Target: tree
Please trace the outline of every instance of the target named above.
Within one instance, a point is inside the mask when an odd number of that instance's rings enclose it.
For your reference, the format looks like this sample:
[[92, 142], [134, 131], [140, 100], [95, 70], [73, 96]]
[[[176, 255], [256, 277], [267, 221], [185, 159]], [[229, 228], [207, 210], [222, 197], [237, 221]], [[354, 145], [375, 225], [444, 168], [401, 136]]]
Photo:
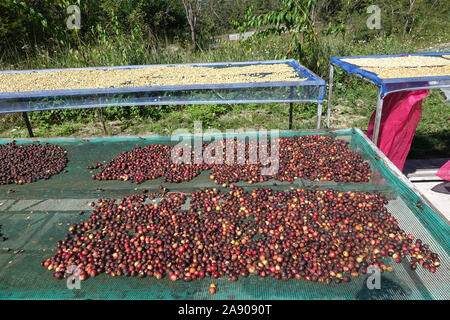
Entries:
[[191, 40], [193, 45], [196, 46], [196, 29], [200, 19], [202, 6], [202, 0], [182, 0], [183, 5], [185, 9], [186, 17], [190, 28], [191, 34]]
[[321, 47], [318, 41], [318, 38], [314, 28], [314, 24], [312, 17], [317, 0], [282, 0], [280, 7], [263, 14], [255, 14], [253, 7], [250, 7], [246, 14], [244, 23], [239, 28], [241, 32], [251, 29], [257, 29], [253, 37], [260, 38], [266, 37], [270, 35], [286, 33], [290, 35], [290, 41], [288, 50], [282, 58], [293, 57], [300, 60], [299, 61], [314, 71], [318, 70], [320, 66], [320, 53]]

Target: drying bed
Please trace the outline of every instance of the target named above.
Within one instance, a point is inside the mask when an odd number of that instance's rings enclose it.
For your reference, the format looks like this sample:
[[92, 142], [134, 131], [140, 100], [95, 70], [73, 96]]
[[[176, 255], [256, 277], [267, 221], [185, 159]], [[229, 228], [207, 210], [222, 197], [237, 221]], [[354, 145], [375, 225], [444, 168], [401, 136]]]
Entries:
[[304, 81], [308, 78], [301, 78], [293, 67], [287, 64], [276, 63], [268, 64], [233, 66], [222, 68], [213, 68], [204, 66], [178, 65], [157, 66], [136, 68], [84, 69], [71, 69], [48, 72], [42, 72], [0, 73], [0, 92], [17, 92], [30, 91], [91, 89], [108, 88], [160, 86], [205, 85], [212, 83], [217, 84], [235, 83]]
[[391, 92], [396, 92], [406, 90], [412, 90], [450, 87], [450, 65], [449, 52], [431, 52], [429, 53], [399, 54], [393, 55], [358, 56], [348, 57], [332, 57], [330, 64], [344, 69], [347, 73], [359, 76], [375, 84], [379, 90], [382, 97]]
[[[87, 164], [107, 162], [123, 151], [139, 146], [158, 143], [175, 144], [169, 137], [157, 137], [95, 138], [86, 140], [68, 139], [45, 139], [45, 142], [59, 145], [68, 151], [67, 173], [61, 173], [46, 180], [24, 185], [10, 185], [0, 186], [0, 222], [3, 234], [9, 239], [0, 245], [12, 249], [0, 251], [0, 294], [1, 298], [103, 299], [272, 299], [427, 299], [449, 299], [450, 288], [448, 267], [450, 262], [450, 251], [448, 238], [449, 226], [412, 188], [404, 177], [382, 156], [359, 130], [348, 129], [330, 132], [281, 132], [279, 136], [305, 135], [314, 133], [328, 135], [348, 141], [351, 148], [361, 154], [364, 160], [369, 161], [373, 178], [367, 183], [354, 184], [296, 179], [292, 184], [271, 180], [249, 186], [241, 181], [235, 184], [244, 186], [249, 190], [263, 186], [286, 191], [291, 187], [379, 192], [388, 199], [387, 209], [399, 222], [400, 227], [430, 245], [430, 249], [439, 255], [441, 266], [433, 275], [420, 267], [415, 271], [411, 270], [407, 260], [398, 265], [390, 259], [385, 262], [394, 268], [392, 273], [384, 272], [381, 277], [381, 290], [369, 290], [366, 285], [367, 275], [353, 279], [350, 283], [328, 284], [293, 279], [284, 281], [252, 276], [233, 282], [226, 278], [197, 280], [189, 282], [179, 281], [172, 282], [168, 279], [111, 277], [104, 274], [82, 282], [80, 290], [68, 290], [65, 282], [53, 278], [51, 273], [41, 266], [41, 262], [55, 254], [56, 241], [64, 239], [70, 225], [87, 220], [86, 216], [91, 209], [89, 204], [99, 198], [119, 198], [146, 190], [159, 193], [161, 184], [171, 191], [195, 192], [205, 188], [222, 188], [209, 179], [208, 173], [204, 172], [189, 182], [177, 183], [165, 183], [162, 178], [137, 185], [129, 181], [99, 181], [91, 179], [92, 171], [85, 168]], [[210, 282], [217, 284], [216, 295], [209, 295]], [[17, 144], [30, 142], [30, 140], [18, 140]], [[77, 215], [80, 210], [85, 210], [84, 216]]]
[[320, 78], [294, 60], [274, 60], [276, 61], [160, 65], [152, 65], [63, 69], [8, 71], [0, 71], [0, 113], [17, 112], [72, 108], [84, 108], [116, 106], [186, 104], [255, 103], [286, 102], [306, 102], [323, 103], [325, 92], [325, 81]]

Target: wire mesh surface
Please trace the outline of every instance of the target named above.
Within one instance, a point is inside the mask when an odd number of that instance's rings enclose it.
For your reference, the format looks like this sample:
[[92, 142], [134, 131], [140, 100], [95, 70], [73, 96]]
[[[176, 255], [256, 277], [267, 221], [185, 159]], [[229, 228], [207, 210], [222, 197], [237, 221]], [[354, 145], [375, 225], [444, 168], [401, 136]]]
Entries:
[[[325, 81], [304, 67], [300, 65], [294, 60], [278, 60], [272, 61], [184, 64], [186, 66], [217, 68], [279, 64], [284, 64], [293, 68], [300, 79], [305, 77], [305, 81], [252, 82], [248, 83], [208, 84], [157, 86], [66, 90], [52, 90], [0, 93], [0, 113], [61, 109], [86, 108], [116, 106], [150, 105], [191, 104], [257, 103], [288, 102], [308, 102], [323, 103], [326, 85]], [[115, 69], [133, 69], [157, 67], [162, 65], [143, 65], [141, 66], [131, 66], [88, 68], [82, 68], [78, 70], [92, 69], [101, 71]], [[53, 72], [61, 70], [74, 70], [72, 69], [50, 69], [48, 70], [36, 70], [32, 72]], [[0, 71], [0, 73], [17, 73], [30, 72], [30, 69], [25, 71]], [[184, 66], [182, 65], [163, 65], [168, 66]]]
[[[0, 250], [0, 299], [7, 299], [450, 299], [450, 260], [449, 225], [425, 203], [418, 207], [419, 197], [388, 169], [376, 155], [364, 138], [355, 130], [342, 130], [330, 133], [336, 137], [349, 141], [352, 149], [358, 152], [371, 164], [373, 179], [367, 184], [352, 184], [325, 182], [320, 183], [298, 179], [292, 184], [272, 180], [246, 187], [252, 189], [264, 185], [279, 189], [285, 189], [295, 186], [322, 188], [330, 187], [341, 190], [380, 191], [389, 199], [387, 208], [399, 222], [401, 228], [428, 243], [432, 251], [438, 253], [442, 265], [434, 275], [420, 268], [413, 272], [405, 258], [400, 265], [388, 257], [383, 261], [394, 269], [392, 273], [382, 272], [381, 289], [368, 290], [366, 283], [369, 274], [352, 279], [351, 283], [333, 284], [317, 283], [293, 279], [285, 281], [252, 276], [233, 282], [227, 278], [194, 280], [188, 283], [181, 281], [172, 282], [168, 279], [112, 277], [104, 274], [82, 282], [80, 291], [67, 289], [66, 281], [57, 280], [39, 263], [55, 254], [56, 241], [64, 239], [70, 225], [87, 219], [90, 202], [98, 198], [120, 198], [146, 189], [159, 192], [159, 186], [163, 185], [174, 191], [194, 192], [206, 187], [222, 188], [209, 179], [207, 171], [189, 182], [177, 184], [166, 183], [160, 178], [137, 185], [129, 181], [100, 181], [91, 179], [91, 171], [85, 167], [97, 162], [109, 161], [123, 151], [154, 143], [175, 144], [169, 137], [129, 138], [101, 138], [85, 140], [69, 139], [46, 139], [40, 140], [60, 145], [68, 150], [68, 172], [30, 184], [0, 186], [0, 223], [3, 227], [1, 232], [10, 239], [0, 244], [12, 251]], [[281, 132], [280, 136], [302, 135], [315, 133], [330, 134], [323, 132]], [[212, 296], [207, 292], [212, 281], [217, 284], [217, 293]], [[87, 211], [82, 217], [77, 214], [80, 210]], [[26, 250], [20, 254], [13, 254], [18, 249]], [[31, 141], [21, 140], [16, 143], [28, 143]]]
[[443, 57], [445, 60], [450, 54], [450, 52], [428, 52], [426, 53], [403, 54], [387, 55], [359, 56], [337, 57], [332, 57], [330, 61], [332, 65], [338, 66], [350, 74], [354, 74], [368, 80], [376, 85], [382, 96], [387, 95], [388, 93], [407, 90], [428, 89], [450, 87], [450, 74], [442, 76], [435, 76], [417, 77], [382, 79], [375, 73], [365, 70], [359, 66], [341, 60], [346, 59], [371, 58], [375, 59], [380, 58], [400, 57], [409, 56], [428, 56]]

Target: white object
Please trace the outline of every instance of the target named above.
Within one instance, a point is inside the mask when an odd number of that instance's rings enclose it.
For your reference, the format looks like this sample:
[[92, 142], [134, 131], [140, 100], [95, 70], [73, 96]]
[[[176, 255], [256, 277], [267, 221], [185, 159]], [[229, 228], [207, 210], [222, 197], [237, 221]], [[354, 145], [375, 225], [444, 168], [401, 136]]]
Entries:
[[446, 96], [446, 101], [444, 101], [448, 104], [450, 104], [450, 88], [441, 88], [441, 89], [444, 93]]

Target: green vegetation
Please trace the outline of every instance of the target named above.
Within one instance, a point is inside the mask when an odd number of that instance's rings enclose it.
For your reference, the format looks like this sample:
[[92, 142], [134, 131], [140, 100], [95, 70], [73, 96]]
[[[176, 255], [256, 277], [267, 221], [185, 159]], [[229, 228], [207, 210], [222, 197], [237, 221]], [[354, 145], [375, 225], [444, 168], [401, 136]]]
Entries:
[[[196, 44], [192, 44], [188, 20], [181, 0], [114, 0], [96, 1], [38, 0], [31, 2], [4, 0], [0, 6], [0, 69], [30, 69], [143, 64], [264, 60], [289, 57], [294, 58], [326, 79], [328, 78], [328, 63], [331, 56], [399, 53], [438, 50], [450, 50], [450, 8], [445, 0], [392, 1], [384, 0], [375, 1], [275, 0], [203, 0], [199, 23], [196, 27]], [[191, 128], [195, 119], [202, 121], [204, 126], [218, 129], [235, 128], [273, 128], [288, 129], [288, 104], [249, 104], [245, 105], [213, 105], [138, 107], [113, 107], [103, 109], [103, 117], [109, 134], [134, 134], [153, 133], [166, 134], [179, 127]], [[377, 91], [374, 86], [345, 74], [337, 68], [335, 75], [333, 101], [332, 127], [337, 128], [356, 126], [365, 129], [375, 107]], [[450, 112], [442, 92], [433, 90], [423, 104], [423, 115], [414, 140], [410, 157], [439, 156], [450, 157]], [[35, 112], [28, 114], [36, 136], [104, 135], [97, 108]], [[21, 114], [0, 115], [0, 137], [26, 137], [27, 133]], [[313, 103], [294, 106], [294, 129], [314, 128], [316, 107]], [[78, 3], [81, 10], [81, 30], [68, 30], [65, 23], [67, 6]], [[238, 42], [211, 40], [212, 36], [249, 29], [259, 30], [254, 37]], [[377, 4], [381, 9], [381, 30], [369, 30], [366, 25], [367, 6]]]

